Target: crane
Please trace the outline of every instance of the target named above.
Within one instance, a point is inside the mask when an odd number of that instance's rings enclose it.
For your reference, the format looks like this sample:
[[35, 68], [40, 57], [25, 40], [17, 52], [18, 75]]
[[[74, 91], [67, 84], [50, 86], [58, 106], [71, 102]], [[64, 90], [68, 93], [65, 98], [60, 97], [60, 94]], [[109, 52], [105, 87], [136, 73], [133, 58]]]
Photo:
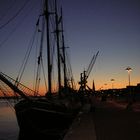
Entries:
[[79, 81], [80, 86], [79, 91], [81, 93], [86, 93], [87, 91], [86, 87], [87, 89], [88, 87], [88, 90], [92, 91], [88, 85], [87, 84], [87, 80], [95, 63], [98, 55], [99, 54], [99, 50], [96, 54], [94, 54], [87, 69], [88, 70], [84, 70], [83, 73], [80, 74], [80, 83]]

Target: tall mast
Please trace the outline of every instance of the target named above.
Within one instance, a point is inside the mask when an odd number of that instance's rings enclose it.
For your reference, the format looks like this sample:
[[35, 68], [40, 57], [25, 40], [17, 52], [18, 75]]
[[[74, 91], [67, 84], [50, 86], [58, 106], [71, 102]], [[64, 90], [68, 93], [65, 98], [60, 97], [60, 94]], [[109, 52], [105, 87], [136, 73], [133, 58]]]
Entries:
[[61, 92], [60, 94], [61, 84], [61, 74], [60, 61], [60, 47], [59, 42], [60, 44], [59, 39], [59, 31], [60, 33], [59, 28], [59, 23], [58, 19], [59, 21], [58, 16], [57, 8], [57, 4], [56, 0], [55, 1], [55, 17], [56, 27], [55, 31], [56, 33], [57, 47], [57, 53], [58, 67], [58, 91], [60, 96]]
[[67, 83], [66, 70], [66, 65], [65, 52], [65, 44], [64, 39], [63, 26], [63, 18], [62, 20], [63, 16], [62, 9], [61, 7], [61, 18], [62, 16], [61, 21], [62, 19], [61, 23], [62, 35], [62, 46], [63, 58], [64, 72], [64, 87], [66, 88], [67, 87]]
[[51, 82], [52, 78], [52, 67], [50, 59], [50, 33], [49, 18], [50, 14], [49, 10], [48, 6], [49, 8], [48, 4], [48, 0], [45, 0], [45, 5], [46, 9], [45, 10], [46, 24], [46, 28], [47, 42], [47, 54], [48, 60], [47, 58], [48, 62], [48, 96], [52, 94], [52, 80]]

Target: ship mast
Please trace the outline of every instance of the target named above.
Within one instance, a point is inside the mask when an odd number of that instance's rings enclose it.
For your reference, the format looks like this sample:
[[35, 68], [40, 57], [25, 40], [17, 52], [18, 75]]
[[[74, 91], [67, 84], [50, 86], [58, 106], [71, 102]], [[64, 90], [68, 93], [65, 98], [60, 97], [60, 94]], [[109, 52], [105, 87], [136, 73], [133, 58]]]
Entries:
[[56, 0], [55, 1], [55, 16], [56, 28], [55, 26], [56, 30], [55, 28], [56, 35], [57, 47], [57, 54], [58, 68], [58, 92], [60, 96], [61, 94], [60, 90], [61, 88], [61, 73], [60, 60], [60, 48], [59, 35], [60, 32], [59, 27], [59, 21], [57, 9], [57, 4]]
[[49, 24], [49, 18], [50, 14], [49, 10], [48, 6], [49, 8], [48, 4], [48, 0], [45, 0], [45, 8], [46, 6], [45, 12], [46, 24], [46, 28], [47, 42], [47, 55], [48, 59], [47, 57], [48, 63], [48, 95], [49, 97], [52, 93], [52, 67], [50, 57], [50, 32], [49, 27], [50, 29]]
[[62, 13], [63, 15], [62, 11], [62, 7], [61, 9], [61, 21], [62, 19], [61, 23], [62, 35], [62, 46], [63, 58], [64, 72], [64, 88], [67, 88], [67, 83], [66, 70], [66, 62], [65, 49], [64, 35], [63, 30], [64, 30], [63, 27], [63, 18], [62, 20], [63, 16]]
[[[54, 7], [55, 12], [53, 12], [53, 13], [49, 11], [49, 6], [48, 1], [50, 0], [45, 0], [45, 5], [46, 9], [45, 11], [46, 23], [47, 44], [47, 49], [48, 65], [48, 95], [51, 95], [52, 93], [52, 66], [50, 56], [51, 58], [50, 53], [51, 53], [50, 50], [51, 49], [50, 46], [50, 24], [49, 26], [50, 15], [53, 14], [55, 15], [54, 20], [55, 18], [55, 35], [56, 39], [57, 53], [57, 61], [58, 77], [58, 93], [61, 97], [61, 87], [62, 83], [61, 78], [61, 59], [59, 58], [63, 57], [64, 73], [64, 87], [68, 86], [67, 85], [66, 70], [65, 49], [64, 39], [63, 30], [62, 13], [62, 8], [61, 10], [61, 14], [60, 18], [58, 14], [57, 1], [55, 0]], [[60, 53], [60, 45], [63, 45], [62, 46], [62, 52], [63, 54]], [[62, 43], [62, 44], [60, 44], [60, 37], [62, 40], [61, 39]], [[59, 33], [62, 32], [61, 34]]]

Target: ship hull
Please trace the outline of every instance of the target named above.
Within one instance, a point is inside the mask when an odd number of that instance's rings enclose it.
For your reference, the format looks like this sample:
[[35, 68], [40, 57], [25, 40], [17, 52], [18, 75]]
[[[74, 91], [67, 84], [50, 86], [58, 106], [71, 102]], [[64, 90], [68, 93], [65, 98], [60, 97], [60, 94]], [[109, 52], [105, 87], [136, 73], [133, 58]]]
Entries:
[[69, 110], [60, 104], [50, 103], [43, 101], [38, 100], [30, 102], [29, 102], [25, 100], [21, 101], [15, 105], [15, 110], [18, 123], [20, 129], [20, 133], [21, 132], [28, 135], [42, 136], [45, 137], [52, 139], [54, 138], [58, 139], [58, 137], [63, 137], [72, 123], [78, 111], [77, 109], [73, 110]]

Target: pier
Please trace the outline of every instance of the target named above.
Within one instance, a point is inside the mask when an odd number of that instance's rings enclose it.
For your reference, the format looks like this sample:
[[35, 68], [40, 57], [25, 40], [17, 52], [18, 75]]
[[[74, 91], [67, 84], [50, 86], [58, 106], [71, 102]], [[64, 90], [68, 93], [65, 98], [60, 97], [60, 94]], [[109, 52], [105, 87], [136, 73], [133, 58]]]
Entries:
[[94, 123], [93, 116], [92, 112], [90, 112], [90, 105], [88, 104], [86, 104], [78, 115], [77, 117], [70, 128], [64, 139], [65, 140], [79, 140], [77, 139], [82, 140], [96, 140], [96, 136]]
[[134, 103], [128, 110], [127, 105], [127, 104], [114, 101], [115, 100], [101, 101], [98, 98], [95, 102], [94, 100], [95, 111], [91, 111], [89, 106], [87, 105], [86, 105], [77, 117], [70, 128], [67, 134], [65, 135], [64, 140], [113, 140], [139, 140], [140, 138], [140, 103], [138, 102]]

